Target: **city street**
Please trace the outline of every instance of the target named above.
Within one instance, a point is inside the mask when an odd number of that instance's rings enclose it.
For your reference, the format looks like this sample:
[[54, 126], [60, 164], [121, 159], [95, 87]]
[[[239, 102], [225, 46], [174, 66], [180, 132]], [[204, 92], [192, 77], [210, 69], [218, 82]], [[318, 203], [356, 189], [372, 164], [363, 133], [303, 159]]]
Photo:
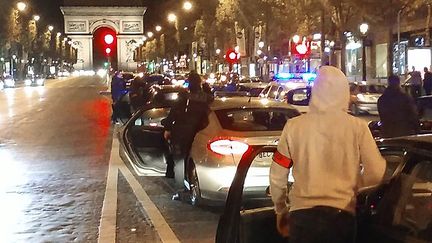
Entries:
[[220, 208], [195, 208], [185, 202], [172, 200], [172, 196], [176, 193], [176, 187], [171, 179], [160, 177], [147, 177], [135, 178], [128, 166], [123, 163], [118, 154], [118, 142], [114, 134], [117, 129], [110, 124], [110, 103], [109, 96], [103, 96], [98, 93], [107, 89], [100, 78], [89, 77], [78, 77], [59, 80], [48, 80], [45, 87], [22, 87], [0, 91], [0, 156], [3, 169], [0, 176], [1, 212], [0, 230], [1, 242], [96, 242], [99, 236], [100, 242], [154, 242], [162, 241], [180, 242], [213, 242], [219, 216]]
[[[48, 80], [45, 87], [24, 87], [0, 91], [0, 157], [3, 168], [0, 176], [1, 214], [0, 228], [1, 242], [98, 242], [117, 242], [157, 242], [161, 240], [175, 242], [213, 242], [219, 213], [217, 208], [206, 209], [194, 208], [187, 203], [170, 200], [175, 191], [173, 184], [169, 179], [154, 177], [136, 179], [119, 158], [117, 140], [113, 138], [114, 127], [110, 123], [110, 104], [109, 97], [100, 95], [99, 92], [107, 89], [99, 78], [87, 77], [79, 77], [60, 80]], [[113, 173], [108, 174], [109, 163]], [[111, 187], [118, 182], [118, 187]]]

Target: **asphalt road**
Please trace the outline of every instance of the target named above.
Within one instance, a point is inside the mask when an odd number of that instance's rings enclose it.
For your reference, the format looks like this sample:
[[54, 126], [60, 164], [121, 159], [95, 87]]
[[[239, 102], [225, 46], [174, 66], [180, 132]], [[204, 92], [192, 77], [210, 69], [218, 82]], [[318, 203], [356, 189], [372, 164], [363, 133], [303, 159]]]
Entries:
[[[111, 111], [109, 97], [100, 95], [100, 91], [106, 90], [105, 84], [98, 77], [76, 77], [58, 80], [48, 80], [45, 87], [21, 87], [0, 91], [0, 182], [0, 242], [201, 242], [213, 242], [219, 216], [221, 209], [216, 207], [193, 207], [187, 203], [171, 199], [177, 190], [172, 180], [161, 177], [136, 177], [131, 169], [120, 160], [118, 153], [118, 143], [115, 135], [118, 128], [110, 124]], [[377, 119], [372, 116], [361, 116], [366, 120]]]

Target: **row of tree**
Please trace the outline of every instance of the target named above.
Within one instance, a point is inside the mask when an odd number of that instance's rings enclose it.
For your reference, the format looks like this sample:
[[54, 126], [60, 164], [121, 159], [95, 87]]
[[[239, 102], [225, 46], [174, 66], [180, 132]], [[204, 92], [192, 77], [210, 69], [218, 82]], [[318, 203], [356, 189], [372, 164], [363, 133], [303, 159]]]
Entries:
[[[61, 64], [64, 62], [71, 63], [76, 62], [76, 50], [69, 41], [62, 36], [52, 33], [53, 29], [48, 29], [48, 26], [44, 26], [34, 18], [34, 16], [28, 13], [21, 13], [16, 9], [11, 1], [0, 8], [0, 39], [0, 57], [6, 62], [13, 62], [15, 58], [18, 65], [15, 66], [19, 78], [25, 75], [28, 66], [34, 66], [35, 72], [41, 73], [47, 70], [42, 70], [44, 65], [51, 65], [52, 63]], [[0, 65], [0, 73], [4, 73], [4, 63]]]
[[[214, 49], [226, 50], [235, 47], [239, 29], [246, 30], [246, 37], [253, 38], [256, 27], [260, 28], [259, 38], [265, 43], [269, 55], [283, 56], [290, 39], [295, 34], [306, 36], [316, 33], [323, 33], [322, 37], [335, 42], [335, 50], [339, 53], [341, 60], [340, 67], [344, 69], [345, 46], [346, 38], [343, 32], [350, 31], [355, 35], [359, 35], [358, 27], [363, 21], [387, 31], [389, 44], [392, 42], [399, 13], [404, 19], [425, 17], [425, 28], [426, 44], [430, 43], [429, 25], [431, 13], [432, 0], [299, 0], [195, 0], [194, 4], [197, 8], [194, 13], [179, 17], [175, 29], [165, 34], [164, 49], [163, 54], [157, 47], [158, 39], [148, 43], [150, 48], [144, 48], [144, 53], [149, 57], [162, 56], [178, 56], [177, 50], [185, 49], [193, 41], [197, 42], [208, 51], [208, 58], [214, 56]], [[174, 33], [180, 37], [176, 40], [167, 36]], [[392, 53], [392, 45], [389, 45], [389, 53]], [[249, 50], [247, 54], [251, 56], [255, 54]], [[391, 70], [390, 66], [387, 70]]]

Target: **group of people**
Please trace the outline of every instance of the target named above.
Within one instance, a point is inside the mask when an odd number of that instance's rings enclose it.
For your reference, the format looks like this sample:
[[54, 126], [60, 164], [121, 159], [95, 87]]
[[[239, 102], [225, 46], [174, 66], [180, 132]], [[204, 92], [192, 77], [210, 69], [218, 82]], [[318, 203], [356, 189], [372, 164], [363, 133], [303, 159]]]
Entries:
[[417, 71], [413, 65], [412, 70], [409, 74], [409, 77], [407, 81], [409, 83], [410, 87], [410, 91], [411, 95], [413, 98], [417, 98], [423, 94], [423, 89], [425, 93], [427, 95], [431, 95], [432, 93], [432, 74], [428, 69], [426, 66], [424, 69], [424, 75], [423, 80], [420, 71]]

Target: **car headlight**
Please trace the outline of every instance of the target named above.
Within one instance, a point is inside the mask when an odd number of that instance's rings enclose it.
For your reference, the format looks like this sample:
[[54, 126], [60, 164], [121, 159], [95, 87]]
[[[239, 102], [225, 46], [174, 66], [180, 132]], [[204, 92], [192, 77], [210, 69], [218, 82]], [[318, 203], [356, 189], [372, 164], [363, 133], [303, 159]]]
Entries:
[[15, 81], [12, 79], [6, 79], [5, 81], [5, 85], [8, 86], [15, 86]]
[[29, 79], [27, 79], [24, 81], [26, 86], [30, 86], [32, 83], [33, 82]]
[[357, 97], [360, 102], [366, 102], [367, 101], [365, 96], [362, 94], [357, 94]]
[[44, 83], [44, 79], [37, 79], [36, 81], [37, 85], [43, 85]]

